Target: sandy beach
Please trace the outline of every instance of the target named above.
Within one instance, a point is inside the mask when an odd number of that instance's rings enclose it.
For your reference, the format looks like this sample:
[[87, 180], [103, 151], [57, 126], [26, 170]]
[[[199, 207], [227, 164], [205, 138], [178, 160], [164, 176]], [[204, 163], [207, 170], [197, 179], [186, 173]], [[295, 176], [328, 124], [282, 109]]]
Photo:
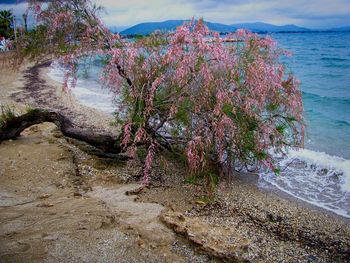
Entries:
[[[0, 262], [296, 262], [346, 262], [350, 257], [350, 220], [304, 203], [279, 192], [263, 191], [256, 186], [256, 174], [237, 174], [233, 178], [222, 181], [218, 186], [215, 197], [209, 200], [205, 196], [202, 183], [185, 183], [189, 175], [179, 161], [164, 157], [157, 159], [151, 177], [151, 186], [136, 194], [124, 195], [127, 191], [138, 192], [142, 163], [128, 164], [124, 162], [99, 157], [91, 153], [88, 146], [63, 136], [53, 123], [45, 123], [28, 128], [17, 140], [0, 143]], [[74, 123], [85, 128], [117, 134], [119, 129], [110, 125], [112, 117], [97, 110], [82, 106], [70, 95], [63, 92], [61, 86], [47, 76], [49, 62], [38, 65], [25, 64], [19, 71], [12, 71], [8, 66], [0, 64], [0, 104], [13, 106], [20, 112], [29, 106], [49, 109], [61, 112], [72, 119]]]

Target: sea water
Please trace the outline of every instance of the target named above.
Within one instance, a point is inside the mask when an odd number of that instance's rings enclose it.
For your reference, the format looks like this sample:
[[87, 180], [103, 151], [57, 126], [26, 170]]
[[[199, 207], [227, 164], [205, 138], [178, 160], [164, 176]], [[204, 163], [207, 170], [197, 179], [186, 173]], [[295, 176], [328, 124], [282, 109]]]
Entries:
[[[100, 76], [102, 65], [96, 60], [87, 67], [80, 65], [78, 73], [77, 81], [75, 85], [72, 84], [72, 78], [68, 78], [68, 85], [69, 89], [74, 95], [77, 100], [84, 105], [95, 108], [107, 113], [112, 114], [115, 110], [113, 94], [107, 89], [103, 87], [100, 82]], [[65, 77], [65, 69], [61, 64], [57, 62], [52, 62], [48, 75], [52, 79], [63, 84]]]
[[[287, 156], [277, 159], [282, 169], [280, 176], [270, 172], [260, 172], [258, 186], [265, 189], [277, 188], [295, 197], [343, 216], [350, 218], [350, 32], [345, 33], [319, 32], [317, 33], [288, 33], [272, 35], [280, 47], [292, 52], [294, 56], [282, 60], [293, 74], [301, 81], [306, 127], [305, 149], [297, 151], [291, 149]], [[113, 104], [113, 96], [99, 84], [98, 75], [101, 69], [101, 65], [95, 64], [88, 75], [81, 73], [76, 86], [72, 91], [81, 103], [111, 113], [115, 108]], [[62, 82], [63, 72], [56, 63], [51, 69], [50, 76], [54, 79]]]
[[291, 149], [287, 156], [278, 160], [282, 169], [281, 176], [270, 172], [261, 172], [259, 176], [259, 186], [265, 188], [275, 187], [295, 197], [343, 216], [350, 218], [350, 32], [333, 33], [329, 32], [277, 34], [271, 36], [277, 41], [279, 46], [292, 52], [294, 56], [283, 60], [290, 70], [301, 82], [302, 95], [306, 128], [305, 149], [297, 151]]

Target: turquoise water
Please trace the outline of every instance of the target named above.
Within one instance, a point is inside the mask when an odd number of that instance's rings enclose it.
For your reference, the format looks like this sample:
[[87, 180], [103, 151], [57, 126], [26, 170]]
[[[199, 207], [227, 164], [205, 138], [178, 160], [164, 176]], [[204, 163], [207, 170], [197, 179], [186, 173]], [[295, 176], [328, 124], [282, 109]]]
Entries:
[[345, 33], [317, 33], [275, 34], [271, 36], [277, 40], [279, 45], [293, 53], [293, 57], [287, 59], [286, 63], [291, 70], [301, 82], [301, 88], [303, 92], [303, 99], [307, 129], [306, 144], [306, 148], [350, 159], [350, 32]]
[[[259, 176], [259, 186], [266, 189], [276, 188], [304, 201], [346, 217], [350, 218], [350, 32], [348, 33], [311, 33], [275, 34], [271, 36], [277, 41], [279, 46], [292, 52], [293, 56], [282, 60], [293, 74], [301, 81], [301, 89], [303, 94], [304, 112], [306, 124], [306, 130], [305, 149], [297, 151], [290, 150], [288, 155], [277, 159], [282, 169], [280, 177], [268, 171], [260, 171]], [[79, 78], [77, 85], [72, 91], [81, 103], [111, 113], [116, 109], [113, 103], [113, 96], [99, 85], [98, 80], [99, 65], [93, 65], [90, 75]], [[52, 67], [50, 76], [57, 81], [63, 81], [63, 70], [57, 65]]]
[[270, 172], [260, 172], [259, 185], [264, 188], [276, 188], [304, 201], [346, 217], [350, 218], [350, 32], [344, 33], [324, 33], [315, 33], [275, 34], [271, 37], [278, 41], [279, 46], [292, 52], [294, 56], [283, 60], [293, 74], [301, 81], [306, 127], [305, 149], [297, 151], [290, 150], [287, 156], [278, 160], [282, 169], [282, 173], [279, 177]]

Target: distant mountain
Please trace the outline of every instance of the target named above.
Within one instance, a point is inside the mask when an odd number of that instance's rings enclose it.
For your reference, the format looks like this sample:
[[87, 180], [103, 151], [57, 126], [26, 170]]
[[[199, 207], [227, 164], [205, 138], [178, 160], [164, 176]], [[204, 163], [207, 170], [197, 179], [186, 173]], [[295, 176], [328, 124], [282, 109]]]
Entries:
[[288, 25], [278, 26], [271, 24], [259, 22], [255, 22], [257, 23], [249, 23], [235, 24], [231, 25], [232, 27], [239, 28], [243, 28], [249, 30], [253, 32], [300, 32], [309, 31], [311, 30], [303, 27], [299, 27], [295, 25]]
[[129, 26], [112, 26], [108, 29], [113, 33], [118, 33], [129, 28]]
[[186, 21], [183, 20], [166, 20], [168, 21], [160, 22], [151, 22], [141, 23], [131, 27], [121, 32], [122, 35], [135, 35], [137, 34], [142, 35], [146, 35], [151, 33], [157, 30], [166, 31], [170, 31], [181, 25]]
[[344, 26], [346, 27], [341, 27], [329, 29], [329, 31], [334, 31], [345, 32], [350, 31], [350, 26]]
[[[229, 25], [224, 24], [205, 21], [205, 23], [211, 31], [216, 31], [222, 33], [233, 32], [241, 28], [246, 29], [253, 32], [260, 33], [266, 33], [289, 32], [325, 32], [329, 31], [344, 32], [350, 32], [350, 26], [326, 29], [321, 30], [313, 29], [309, 29], [304, 27], [300, 27], [295, 25], [285, 25], [279, 26], [262, 22], [233, 24]], [[157, 30], [164, 31], [172, 31], [185, 22], [190, 20], [169, 20], [161, 22], [153, 22], [141, 23], [136, 25], [129, 28], [123, 27], [112, 27], [110, 28], [112, 32], [119, 32], [123, 35], [146, 35], [151, 33]]]
[[[310, 29], [293, 25], [278, 26], [270, 24], [258, 22], [256, 23], [248, 23], [228, 25], [217, 23], [210, 22], [204, 21], [210, 30], [219, 32], [223, 33], [232, 32], [236, 31], [239, 28], [243, 28], [255, 32], [299, 32], [310, 31]], [[167, 31], [172, 31], [176, 29], [176, 27], [180, 26], [188, 20], [168, 20], [163, 22], [153, 22], [141, 23], [127, 29], [119, 33], [123, 35], [137, 35], [135, 34], [146, 35], [151, 33], [156, 30]]]
[[[190, 20], [166, 20], [168, 21], [160, 22], [150, 22], [138, 24], [125, 30], [120, 33], [123, 35], [133, 35], [137, 34], [144, 35], [149, 34], [157, 30], [164, 31], [170, 31], [174, 30], [179, 26], [180, 26], [185, 22]], [[208, 28], [213, 31], [224, 32], [231, 32], [237, 30], [231, 26], [223, 24], [207, 22], [205, 20], [205, 24], [209, 27]]]
[[233, 32], [237, 30], [234, 26], [228, 25], [217, 23], [209, 22], [205, 21], [205, 24], [208, 26], [209, 30], [218, 32], [225, 33]]

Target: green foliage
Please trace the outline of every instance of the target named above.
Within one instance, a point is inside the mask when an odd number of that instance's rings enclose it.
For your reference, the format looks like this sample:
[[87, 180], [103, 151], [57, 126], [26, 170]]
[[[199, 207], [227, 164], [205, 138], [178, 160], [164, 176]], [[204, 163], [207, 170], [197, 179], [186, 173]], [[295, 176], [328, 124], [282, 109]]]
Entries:
[[33, 113], [36, 109], [31, 106], [28, 104], [26, 104], [25, 107], [25, 112], [28, 113]]
[[134, 36], [134, 39], [138, 41], [139, 40], [141, 40], [145, 37], [143, 35], [137, 34]]
[[8, 121], [12, 119], [17, 116], [17, 114], [13, 106], [5, 105], [1, 105], [0, 120], [0, 127], [2, 127], [6, 125]]
[[197, 175], [192, 175], [188, 177], [187, 177], [184, 181], [185, 184], [196, 185], [198, 184], [199, 178]]
[[196, 201], [196, 203], [202, 205], [206, 205], [214, 202], [215, 199], [214, 198], [207, 195], [206, 195], [199, 197]]
[[267, 105], [267, 110], [273, 112], [277, 110], [279, 109], [277, 108], [279, 108], [277, 104], [271, 103]]
[[173, 148], [173, 152], [167, 151], [163, 152], [162, 154], [166, 160], [171, 161], [171, 162], [176, 164], [179, 167], [186, 167], [187, 165], [187, 158], [185, 154], [183, 152], [178, 146], [174, 145]]
[[14, 18], [11, 10], [0, 10], [0, 36], [4, 36], [6, 38], [11, 38], [13, 35], [13, 18]]
[[217, 171], [212, 167], [207, 167], [207, 168], [198, 173], [193, 173], [183, 181], [185, 184], [196, 185], [205, 185], [209, 196], [215, 191], [219, 183], [220, 179]]
[[281, 169], [279, 167], [275, 167], [274, 172], [276, 175], [280, 175], [281, 173]]
[[219, 183], [219, 177], [217, 173], [214, 173], [210, 172], [206, 175], [208, 182], [208, 186], [210, 187], [210, 191], [214, 191], [217, 187]]
[[266, 152], [262, 151], [260, 153], [259, 151], [256, 155], [258, 160], [265, 160], [267, 158], [268, 154]]
[[144, 147], [138, 147], [137, 150], [137, 155], [139, 159], [144, 160], [146, 158], [147, 154], [147, 149]]
[[286, 120], [289, 122], [296, 122], [297, 120], [295, 117], [291, 116], [287, 116]]
[[150, 47], [154, 48], [158, 47], [162, 47], [167, 44], [167, 42], [166, 38], [162, 37], [159, 37], [159, 34], [154, 33], [147, 37], [137, 38], [136, 36], [136, 40], [145, 47]]
[[185, 98], [178, 108], [178, 110], [175, 116], [175, 117], [178, 121], [184, 125], [188, 125], [190, 122], [190, 113], [193, 108], [193, 101], [189, 98]]
[[[26, 32], [26, 34], [22, 36], [24, 39], [22, 43], [16, 43], [17, 45], [17, 50], [21, 51], [21, 56], [26, 57], [35, 58], [39, 58], [42, 56], [43, 52], [43, 47], [44, 45], [47, 49], [50, 45], [46, 45], [47, 39], [47, 27], [43, 26], [44, 25], [39, 25], [34, 29], [30, 31]], [[23, 43], [25, 43], [25, 46], [19, 46]]]
[[233, 106], [231, 104], [225, 103], [223, 106], [222, 110], [224, 114], [225, 113], [228, 117], [232, 118], [234, 117], [233, 110]]
[[287, 127], [285, 124], [279, 124], [275, 127], [278, 132], [282, 135], [284, 135]]

